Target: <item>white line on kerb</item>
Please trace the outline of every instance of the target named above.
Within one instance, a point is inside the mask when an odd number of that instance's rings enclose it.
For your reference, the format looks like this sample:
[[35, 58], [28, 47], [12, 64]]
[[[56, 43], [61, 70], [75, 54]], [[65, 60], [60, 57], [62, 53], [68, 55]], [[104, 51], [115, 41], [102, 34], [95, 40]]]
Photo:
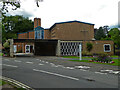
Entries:
[[1, 65], [12, 67], [16, 67], [17, 68], [19, 66], [10, 65], [4, 64], [0, 64]]
[[64, 75], [59, 74], [46, 71], [41, 70], [33, 69], [33, 71], [36, 71], [45, 73], [58, 76], [70, 79], [74, 80], [78, 80], [80, 79], [76, 78]]

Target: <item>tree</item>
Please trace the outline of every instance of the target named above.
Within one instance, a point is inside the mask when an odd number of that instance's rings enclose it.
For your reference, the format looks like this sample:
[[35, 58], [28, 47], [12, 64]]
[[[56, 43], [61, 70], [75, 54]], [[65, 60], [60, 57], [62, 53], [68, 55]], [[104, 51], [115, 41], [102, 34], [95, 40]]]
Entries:
[[101, 40], [101, 39], [106, 37], [106, 35], [105, 35], [102, 27], [100, 27], [97, 31], [95, 35], [95, 39], [97, 40]]
[[111, 39], [112, 40], [113, 40], [117, 48], [120, 48], [120, 30], [118, 28], [114, 28], [110, 30], [109, 33], [108, 33]]
[[[20, 8], [21, 4], [20, 6], [20, 0], [2, 0], [2, 5], [1, 4], [0, 6], [2, 6], [2, 9], [1, 8], [0, 13], [1, 11], [3, 15], [7, 12], [9, 12], [8, 8], [12, 6], [12, 10], [18, 10], [16, 9]], [[38, 2], [42, 2], [44, 0], [33, 0], [37, 3], [36, 4], [38, 8], [39, 6]]]
[[92, 50], [93, 46], [93, 44], [92, 43], [88, 43], [86, 44], [87, 48], [86, 46], [87, 50], [88, 51], [90, 52]]
[[32, 20], [29, 20], [29, 18], [26, 18], [22, 16], [17, 16], [19, 15], [15, 16], [5, 16], [2, 21], [3, 22], [2, 26], [3, 25], [2, 33], [2, 37], [3, 43], [8, 39], [10, 39], [15, 38], [13, 39], [17, 38], [17, 33], [24, 32], [26, 32], [30, 30], [33, 30], [34, 25]]

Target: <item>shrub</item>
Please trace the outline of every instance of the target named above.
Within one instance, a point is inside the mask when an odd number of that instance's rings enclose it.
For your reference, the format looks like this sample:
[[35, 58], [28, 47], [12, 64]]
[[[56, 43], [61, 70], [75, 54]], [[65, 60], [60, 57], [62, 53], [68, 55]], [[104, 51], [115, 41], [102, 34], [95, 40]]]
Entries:
[[112, 59], [106, 54], [102, 54], [97, 57], [93, 57], [92, 60], [98, 62], [104, 62], [108, 63], [112, 61]]
[[86, 46], [87, 50], [88, 51], [90, 52], [91, 51], [93, 47], [92, 43], [88, 43], [86, 44], [87, 48]]

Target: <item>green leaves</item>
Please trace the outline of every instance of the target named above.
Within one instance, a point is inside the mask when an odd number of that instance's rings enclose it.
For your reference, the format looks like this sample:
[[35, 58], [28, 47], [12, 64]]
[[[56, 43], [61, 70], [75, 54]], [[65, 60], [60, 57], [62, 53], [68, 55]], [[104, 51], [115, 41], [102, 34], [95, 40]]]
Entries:
[[5, 18], [1, 21], [3, 22], [2, 37], [3, 43], [4, 43], [6, 39], [13, 39], [11, 38], [16, 39], [17, 37], [17, 33], [24, 32], [26, 32], [30, 30], [33, 30], [34, 24], [32, 20], [29, 20], [29, 18], [26, 18], [22, 16], [8, 16], [4, 17]]
[[97, 31], [95, 35], [95, 39], [98, 40], [102, 40], [100, 39], [107, 37], [105, 35], [102, 27], [100, 27]]
[[88, 51], [90, 52], [92, 50], [93, 46], [93, 44], [92, 43], [88, 43], [86, 44], [87, 48], [86, 46], [87, 50]]

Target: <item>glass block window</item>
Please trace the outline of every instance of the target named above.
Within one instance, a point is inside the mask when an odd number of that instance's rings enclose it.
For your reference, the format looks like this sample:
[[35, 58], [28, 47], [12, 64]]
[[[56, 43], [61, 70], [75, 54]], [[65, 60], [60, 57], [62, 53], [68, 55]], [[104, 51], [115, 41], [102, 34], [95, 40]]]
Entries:
[[104, 44], [104, 52], [110, 52], [111, 50], [111, 45], [109, 44]]
[[73, 56], [76, 55], [74, 56], [78, 55], [79, 51], [79, 48], [80, 42], [61, 42], [60, 45], [61, 51], [61, 55], [64, 56]]

